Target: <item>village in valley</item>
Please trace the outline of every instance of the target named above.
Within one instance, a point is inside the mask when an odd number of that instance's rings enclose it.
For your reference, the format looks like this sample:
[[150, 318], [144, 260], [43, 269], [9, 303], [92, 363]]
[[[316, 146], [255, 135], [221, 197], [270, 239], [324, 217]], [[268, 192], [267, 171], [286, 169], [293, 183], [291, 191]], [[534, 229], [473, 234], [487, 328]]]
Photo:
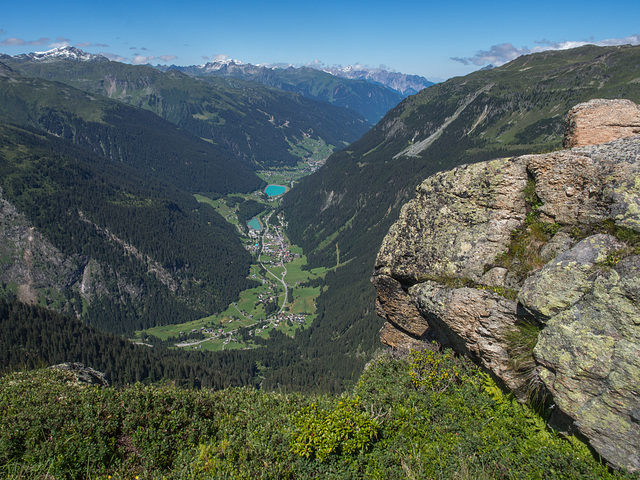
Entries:
[[[284, 232], [286, 221], [282, 213], [275, 213], [282, 194], [299, 178], [318, 168], [323, 162], [314, 160], [301, 165], [295, 170], [261, 172], [269, 185], [265, 191], [255, 192], [242, 198], [221, 198], [214, 200], [196, 194], [197, 200], [214, 208], [229, 222], [235, 225], [247, 250], [252, 254], [254, 260], [248, 277], [255, 286], [242, 292], [237, 302], [233, 302], [225, 311], [197, 320], [183, 324], [157, 327], [138, 333], [135, 341], [149, 345], [161, 342], [177, 348], [204, 350], [246, 349], [260, 347], [275, 328], [285, 335], [294, 336], [295, 332], [310, 325], [315, 317], [315, 299], [320, 294], [327, 269], [321, 268], [306, 270], [306, 260], [301, 248], [291, 245]], [[244, 222], [238, 218], [238, 205], [243, 201], [255, 201], [264, 205], [264, 210], [248, 221]], [[271, 191], [268, 187], [281, 187]]]

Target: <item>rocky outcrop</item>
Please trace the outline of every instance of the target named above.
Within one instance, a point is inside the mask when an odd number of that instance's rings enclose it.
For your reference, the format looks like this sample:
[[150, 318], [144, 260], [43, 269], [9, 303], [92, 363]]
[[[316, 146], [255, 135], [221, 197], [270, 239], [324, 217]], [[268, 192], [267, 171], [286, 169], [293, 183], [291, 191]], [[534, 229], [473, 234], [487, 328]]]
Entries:
[[[527, 282], [534, 285], [528, 291], [559, 285], [570, 293], [556, 309], [557, 313], [549, 318], [539, 337], [534, 353], [535, 359], [541, 364], [539, 375], [551, 394], [558, 409], [575, 421], [569, 429], [579, 431], [603, 457], [614, 464], [633, 470], [640, 470], [640, 256], [634, 255], [625, 258], [611, 268], [601, 269], [594, 265], [584, 270], [585, 263], [580, 264], [580, 273], [574, 278], [567, 279], [564, 271], [573, 269], [571, 263], [582, 254], [579, 243], [567, 257], [544, 269]], [[598, 245], [593, 251], [603, 254], [606, 249]], [[544, 300], [545, 294], [536, 296]]]
[[575, 106], [568, 114], [563, 145], [564, 149], [579, 146], [601, 144], [621, 138], [640, 134], [640, 107], [629, 100], [622, 99], [612, 100], [595, 99]]
[[[376, 288], [378, 313], [388, 321], [381, 332], [382, 342], [394, 347], [409, 346], [434, 339], [474, 359], [524, 401], [533, 389], [541, 389], [551, 395], [555, 408], [550, 422], [557, 428], [584, 435], [598, 452], [613, 465], [640, 471], [640, 270], [640, 136], [629, 137], [626, 129], [617, 140], [603, 144], [582, 146], [546, 154], [501, 159], [464, 166], [429, 177], [417, 189], [415, 199], [406, 204], [384, 240], [377, 259], [372, 282]], [[568, 137], [584, 135], [580, 118], [596, 108], [601, 122], [610, 125], [622, 102], [593, 101], [575, 108], [568, 124]], [[638, 108], [623, 101], [625, 112]], [[598, 122], [591, 117], [591, 128], [598, 130]], [[530, 348], [524, 340], [534, 332]], [[607, 104], [613, 113], [604, 112]]]
[[80, 363], [68, 362], [51, 366], [48, 368], [64, 371], [69, 373], [70, 377], [74, 378], [74, 382], [78, 385], [87, 385], [108, 387], [109, 385], [105, 374], [94, 369], [86, 366]]
[[[74, 296], [79, 295], [85, 304], [89, 305], [97, 298], [108, 298], [117, 301], [125, 296], [135, 300], [140, 297], [140, 288], [117, 273], [110, 266], [102, 265], [93, 258], [77, 254], [67, 255], [57, 248], [42, 235], [16, 207], [5, 199], [0, 187], [0, 294], [16, 295], [17, 299], [25, 303], [45, 305], [51, 309], [81, 317], [83, 305], [80, 301], [73, 301]], [[153, 264], [149, 261], [149, 271], [160, 277], [163, 272], [152, 271]], [[109, 280], [115, 277], [115, 282]]]

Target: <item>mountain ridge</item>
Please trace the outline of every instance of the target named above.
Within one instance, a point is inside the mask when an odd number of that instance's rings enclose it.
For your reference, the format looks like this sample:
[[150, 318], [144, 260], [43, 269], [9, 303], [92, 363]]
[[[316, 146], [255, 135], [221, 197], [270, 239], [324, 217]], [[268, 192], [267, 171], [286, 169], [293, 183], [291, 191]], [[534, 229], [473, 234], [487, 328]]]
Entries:
[[234, 78], [247, 80], [285, 91], [296, 93], [310, 99], [324, 102], [356, 111], [372, 124], [376, 122], [391, 108], [401, 101], [404, 95], [381, 84], [374, 84], [361, 80], [354, 80], [344, 79], [327, 72], [307, 67], [290, 67], [284, 68], [242, 63], [233, 60], [220, 62], [210, 62], [204, 65], [182, 67], [173, 65], [169, 67], [159, 65], [155, 67], [163, 71], [179, 71], [206, 80], [213, 78]]
[[421, 76], [386, 70], [387, 69], [381, 67], [375, 68], [366, 67], [361, 65], [350, 65], [346, 67], [327, 67], [315, 66], [311, 63], [310, 67], [321, 69], [326, 72], [345, 78], [366, 80], [373, 83], [377, 83], [385, 86], [400, 93], [405, 97], [416, 94], [421, 90], [436, 84]]
[[[88, 148], [98, 154], [136, 167], [188, 191], [216, 192], [222, 194], [234, 191], [247, 192], [259, 188], [262, 182], [249, 168], [207, 142], [179, 129], [173, 124], [148, 111], [129, 106], [102, 96], [95, 96], [69, 86], [35, 77], [26, 77], [7, 66], [8, 70], [0, 71], [0, 93], [4, 101], [0, 104], [0, 119], [10, 123], [38, 128]], [[150, 141], [143, 146], [137, 139], [142, 136]], [[190, 161], [179, 160], [188, 156]], [[198, 175], [193, 174], [194, 169], [198, 171]]]
[[215, 145], [226, 154], [241, 159], [249, 168], [257, 169], [273, 166], [295, 165], [304, 154], [311, 155], [309, 141], [328, 144], [334, 149], [340, 148], [360, 137], [371, 126], [356, 111], [309, 99], [293, 93], [240, 79], [228, 78], [209, 78], [205, 81], [175, 70], [164, 72], [146, 65], [132, 65], [111, 61], [78, 61], [58, 55], [42, 61], [34, 61], [28, 56], [18, 58], [3, 55], [0, 61], [26, 77], [37, 77], [66, 84], [92, 95], [99, 95], [150, 111], [196, 136]]
[[87, 61], [102, 62], [110, 61], [108, 58], [100, 54], [92, 54], [75, 47], [69, 46], [57, 47], [47, 51], [41, 52], [33, 52], [26, 54], [15, 55], [15, 58], [21, 61], [26, 61], [30, 60], [37, 61], [48, 61], [62, 58], [72, 60], [87, 62]]

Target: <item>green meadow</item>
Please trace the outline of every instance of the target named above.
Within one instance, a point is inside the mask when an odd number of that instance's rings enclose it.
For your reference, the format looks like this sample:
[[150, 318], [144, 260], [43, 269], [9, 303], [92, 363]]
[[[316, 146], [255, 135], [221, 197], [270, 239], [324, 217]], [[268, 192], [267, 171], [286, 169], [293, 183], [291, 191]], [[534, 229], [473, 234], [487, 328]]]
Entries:
[[[321, 291], [321, 286], [307, 286], [307, 282], [323, 277], [329, 271], [325, 268], [305, 269], [307, 260], [299, 246], [291, 245], [288, 250], [297, 256], [294, 260], [280, 266], [278, 258], [261, 254], [258, 262], [257, 253], [247, 278], [255, 281], [256, 286], [241, 292], [237, 301], [230, 304], [224, 311], [189, 322], [152, 328], [142, 332], [136, 332], [134, 340], [146, 342], [150, 335], [164, 341], [172, 338], [177, 343], [188, 343], [184, 348], [216, 351], [221, 349], [254, 348], [258, 346], [252, 339], [256, 337], [267, 338], [271, 329], [276, 328], [287, 335], [293, 336], [297, 330], [314, 321], [316, 308], [315, 301]], [[238, 225], [236, 211], [237, 207], [230, 207], [227, 198], [211, 199], [201, 195], [195, 195], [196, 200], [212, 207], [232, 224]], [[306, 315], [303, 323], [286, 320], [277, 324], [267, 320], [281, 309], [283, 314]], [[204, 338], [187, 338], [193, 331], [199, 332], [202, 328], [213, 331], [204, 333]], [[285, 270], [284, 280], [288, 288], [287, 303], [283, 309], [284, 289], [280, 281]], [[269, 201], [251, 194], [243, 197], [261, 201], [268, 207], [277, 200]], [[242, 328], [250, 328], [253, 332], [251, 338], [242, 337], [237, 330]], [[277, 302], [277, 308], [267, 316], [266, 303], [272, 302]], [[245, 245], [251, 245], [257, 241], [243, 235], [242, 239]], [[266, 210], [263, 216], [270, 210]]]

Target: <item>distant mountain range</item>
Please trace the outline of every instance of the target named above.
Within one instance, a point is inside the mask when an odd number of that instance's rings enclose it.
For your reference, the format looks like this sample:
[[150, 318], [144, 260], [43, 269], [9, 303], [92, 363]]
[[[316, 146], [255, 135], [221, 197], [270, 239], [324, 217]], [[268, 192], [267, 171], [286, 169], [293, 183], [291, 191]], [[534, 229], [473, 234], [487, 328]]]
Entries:
[[[344, 67], [329, 67], [312, 64], [303, 67], [285, 66], [252, 65], [238, 60], [227, 59], [194, 66], [156, 65], [154, 68], [163, 72], [178, 71], [194, 77], [204, 78], [211, 77], [227, 77], [255, 82], [289, 92], [297, 93], [309, 99], [322, 101], [354, 110], [364, 117], [370, 124], [374, 124], [382, 118], [386, 112], [398, 104], [402, 99], [434, 84], [421, 76], [389, 71], [383, 68], [371, 68], [359, 65]], [[91, 54], [74, 47], [69, 46], [57, 48], [44, 52], [37, 52], [10, 57], [6, 55], [0, 55], [0, 60], [6, 63], [31, 64], [51, 64], [62, 60], [100, 64], [110, 64], [109, 58], [98, 54]]]
[[379, 84], [398, 92], [406, 97], [417, 93], [421, 90], [435, 84], [422, 76], [414, 75], [410, 75], [398, 72], [389, 71], [383, 68], [373, 68], [360, 65], [350, 65], [346, 67], [311, 67], [320, 69], [328, 73], [344, 78], [351, 79], [364, 80], [375, 84]]
[[254, 75], [265, 70], [296, 70], [309, 68], [327, 73], [342, 78], [354, 80], [364, 80], [370, 83], [380, 85], [398, 93], [405, 97], [412, 95], [425, 88], [435, 84], [421, 76], [401, 73], [387, 70], [381, 67], [375, 68], [358, 65], [350, 65], [346, 67], [329, 66], [313, 63], [299, 67], [292, 65], [254, 65], [231, 59], [224, 60], [211, 62], [198, 66], [184, 67], [156, 65], [156, 68], [163, 70], [174, 69], [190, 72], [194, 74], [214, 74], [218, 72], [222, 75]]
[[342, 68], [332, 67], [326, 68], [315, 65], [299, 67], [278, 65], [277, 66], [254, 65], [235, 60], [228, 59], [197, 66], [172, 66], [155, 65], [162, 71], [176, 70], [198, 77], [228, 77], [254, 81], [283, 90], [297, 93], [311, 99], [328, 102], [334, 105], [352, 109], [358, 112], [369, 122], [377, 123], [387, 111], [396, 106], [402, 99], [434, 84], [423, 77], [388, 71], [380, 68], [370, 69], [363, 66]]
[[[49, 61], [59, 59], [65, 59], [78, 61], [101, 62], [107, 62], [110, 60], [103, 55], [87, 53], [75, 47], [68, 46], [64, 47], [55, 48], [51, 50], [43, 52], [34, 52], [27, 54], [16, 55], [14, 58], [19, 61]], [[4, 55], [5, 58], [9, 56]]]

